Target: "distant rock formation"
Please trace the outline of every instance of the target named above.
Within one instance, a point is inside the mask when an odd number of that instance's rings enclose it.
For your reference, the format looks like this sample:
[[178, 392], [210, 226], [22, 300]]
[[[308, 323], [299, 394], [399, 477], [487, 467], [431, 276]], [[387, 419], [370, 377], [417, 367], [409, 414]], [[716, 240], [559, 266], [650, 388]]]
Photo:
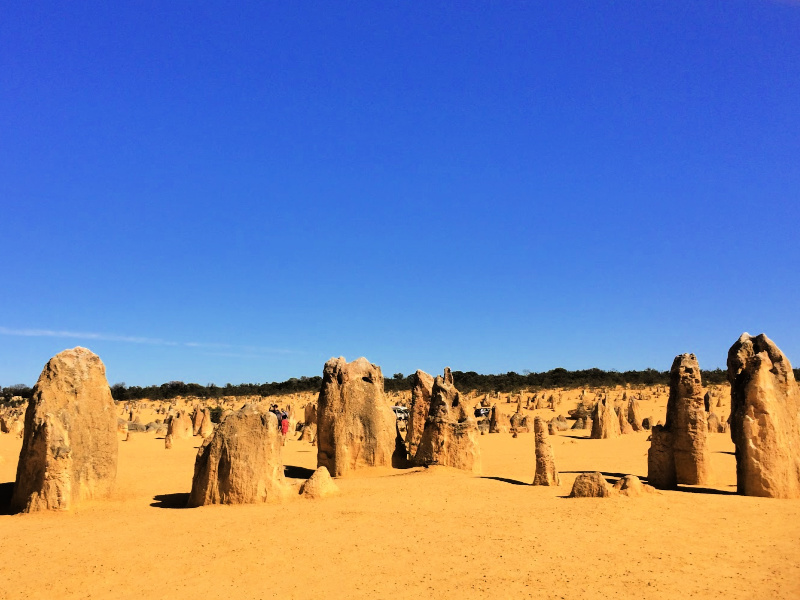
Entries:
[[193, 435], [193, 423], [189, 416], [179, 411], [178, 413], [169, 417], [167, 423], [167, 435], [172, 435], [173, 440], [182, 439], [190, 439]]
[[554, 454], [548, 437], [548, 426], [542, 418], [537, 416], [534, 420], [535, 446], [535, 457], [536, 467], [533, 485], [554, 486], [560, 485], [559, 475], [555, 465]]
[[418, 448], [413, 460], [415, 465], [438, 465], [447, 466], [480, 474], [481, 470], [481, 456], [477, 438], [479, 434], [474, 416], [455, 387], [450, 369], [446, 368], [443, 376], [437, 376], [434, 381], [429, 413]]
[[591, 439], [605, 439], [620, 437], [619, 419], [614, 409], [614, 401], [604, 397], [599, 399], [593, 410], [592, 419], [592, 428], [590, 436]]
[[202, 419], [198, 434], [204, 438], [208, 438], [213, 434], [214, 430], [214, 425], [211, 418], [210, 410], [206, 407], [202, 412]]
[[637, 399], [631, 397], [628, 404], [628, 420], [633, 430], [637, 432], [644, 430], [642, 423], [641, 408]]
[[116, 411], [102, 362], [99, 357], [86, 348], [78, 347], [58, 353], [45, 366], [35, 386], [25, 414], [23, 440], [10, 508], [15, 512], [31, 512], [45, 510], [66, 510], [84, 500], [107, 497], [111, 492], [117, 473], [118, 448]]
[[260, 414], [252, 405], [247, 405], [226, 419], [216, 429], [212, 437], [205, 439], [200, 447], [196, 458], [191, 492], [187, 505], [191, 507], [213, 504], [246, 504], [278, 501], [290, 494], [290, 488], [284, 479], [281, 453], [283, 440], [277, 419], [273, 413]]
[[396, 418], [384, 396], [384, 381], [380, 368], [362, 357], [350, 363], [342, 357], [331, 359], [325, 364], [321, 389], [318, 400], [317, 421], [318, 466], [325, 466], [333, 476], [338, 477], [358, 468], [376, 466], [391, 466], [393, 453], [395, 449]]
[[729, 350], [727, 362], [729, 381], [731, 385], [731, 408], [730, 423], [731, 437], [735, 445], [738, 493], [745, 495], [778, 498], [800, 498], [800, 392], [790, 363], [777, 346], [764, 333], [754, 337], [745, 332]]

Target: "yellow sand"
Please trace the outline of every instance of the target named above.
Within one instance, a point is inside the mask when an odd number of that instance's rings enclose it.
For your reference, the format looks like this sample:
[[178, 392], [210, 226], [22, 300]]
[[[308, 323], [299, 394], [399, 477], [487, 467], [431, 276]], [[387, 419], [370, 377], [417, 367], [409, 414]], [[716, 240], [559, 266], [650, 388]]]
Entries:
[[[160, 435], [140, 433], [121, 443], [117, 489], [111, 500], [83, 505], [68, 513], [0, 516], [0, 599], [153, 598], [197, 600], [215, 598], [657, 598], [800, 599], [800, 502], [735, 496], [734, 450], [728, 434], [711, 434], [712, 462], [717, 481], [710, 489], [685, 489], [641, 498], [565, 499], [578, 472], [600, 470], [612, 481], [620, 474], [646, 475], [647, 431], [611, 440], [588, 440], [586, 431], [567, 431], [551, 438], [563, 484], [557, 488], [530, 487], [534, 472], [533, 434], [481, 436], [484, 477], [475, 477], [445, 468], [401, 470], [369, 469], [337, 481], [341, 496], [314, 501], [297, 498], [280, 505], [222, 506], [181, 509], [191, 486], [193, 464], [200, 438], [177, 442], [168, 452]], [[316, 467], [316, 447], [290, 438], [282, 456], [297, 484]], [[7, 497], [14, 479], [20, 440], [4, 433], [0, 437], [0, 495]], [[645, 413], [662, 419], [666, 394], [643, 402]], [[566, 395], [560, 413], [573, 406], [577, 392]], [[507, 413], [517, 405], [500, 404]]]

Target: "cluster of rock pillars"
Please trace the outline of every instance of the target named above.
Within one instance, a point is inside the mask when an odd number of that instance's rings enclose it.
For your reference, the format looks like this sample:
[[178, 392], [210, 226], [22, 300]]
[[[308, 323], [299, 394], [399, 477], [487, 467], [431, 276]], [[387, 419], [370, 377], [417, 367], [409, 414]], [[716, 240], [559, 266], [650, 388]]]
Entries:
[[[406, 439], [401, 436], [395, 416], [385, 399], [381, 369], [364, 358], [348, 363], [341, 357], [326, 362], [318, 402], [306, 415], [306, 421], [315, 421], [318, 471], [301, 487], [301, 494], [319, 498], [338, 492], [333, 479], [363, 467], [447, 466], [480, 475], [481, 467], [478, 423], [455, 386], [450, 369], [435, 378], [419, 370], [415, 374]], [[81, 347], [58, 354], [47, 363], [35, 386], [25, 414], [23, 440], [11, 503], [11, 511], [65, 510], [82, 501], [106, 497], [112, 492], [117, 470], [118, 444], [115, 407], [100, 357]], [[727, 363], [731, 394], [730, 434], [735, 445], [738, 494], [777, 498], [800, 498], [800, 393], [789, 361], [765, 334], [753, 337], [745, 332], [729, 350]], [[267, 502], [295, 493], [284, 478], [281, 435], [276, 416], [248, 404], [213, 428], [207, 411], [195, 416], [195, 428], [209, 429], [197, 455], [188, 506]], [[578, 475], [570, 495], [603, 497], [618, 493], [634, 495], [655, 489], [675, 489], [679, 484], [702, 485], [709, 483], [711, 472], [707, 439], [710, 427], [721, 427], [702, 392], [699, 366], [693, 353], [676, 357], [671, 369], [666, 421], [652, 428], [648, 462], [648, 486], [630, 474], [609, 488], [600, 472]], [[634, 399], [615, 410], [613, 402], [601, 397], [591, 412], [591, 438], [613, 438], [629, 428], [641, 428]], [[533, 485], [558, 486], [560, 481], [546, 423], [538, 416], [534, 421], [536, 470]], [[182, 426], [169, 422], [166, 447]], [[493, 410], [488, 432], [499, 431], [497, 410]]]

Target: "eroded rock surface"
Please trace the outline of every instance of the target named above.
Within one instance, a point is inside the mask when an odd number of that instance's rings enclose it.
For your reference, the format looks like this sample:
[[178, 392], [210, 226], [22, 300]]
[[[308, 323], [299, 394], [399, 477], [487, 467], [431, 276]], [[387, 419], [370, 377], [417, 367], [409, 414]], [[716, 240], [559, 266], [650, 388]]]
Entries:
[[116, 411], [105, 373], [105, 368], [99, 357], [86, 348], [78, 347], [55, 355], [45, 366], [35, 386], [25, 414], [23, 440], [11, 503], [12, 511], [31, 512], [43, 510], [66, 510], [83, 500], [103, 498], [109, 495], [116, 477], [118, 454], [117, 423]]
[[789, 361], [775, 344], [764, 333], [754, 337], [744, 333], [730, 349], [728, 355], [728, 379], [731, 384], [731, 404], [730, 429], [735, 448], [737, 467], [737, 491], [743, 495], [780, 498], [800, 498], [800, 392]]

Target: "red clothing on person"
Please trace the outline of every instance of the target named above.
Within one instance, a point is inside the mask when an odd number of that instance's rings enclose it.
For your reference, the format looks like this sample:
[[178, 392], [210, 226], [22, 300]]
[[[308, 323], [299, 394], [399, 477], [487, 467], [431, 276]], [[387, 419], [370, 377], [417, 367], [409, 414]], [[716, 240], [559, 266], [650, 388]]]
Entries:
[[284, 436], [288, 433], [289, 425], [289, 420], [284, 418], [281, 422], [281, 431]]

